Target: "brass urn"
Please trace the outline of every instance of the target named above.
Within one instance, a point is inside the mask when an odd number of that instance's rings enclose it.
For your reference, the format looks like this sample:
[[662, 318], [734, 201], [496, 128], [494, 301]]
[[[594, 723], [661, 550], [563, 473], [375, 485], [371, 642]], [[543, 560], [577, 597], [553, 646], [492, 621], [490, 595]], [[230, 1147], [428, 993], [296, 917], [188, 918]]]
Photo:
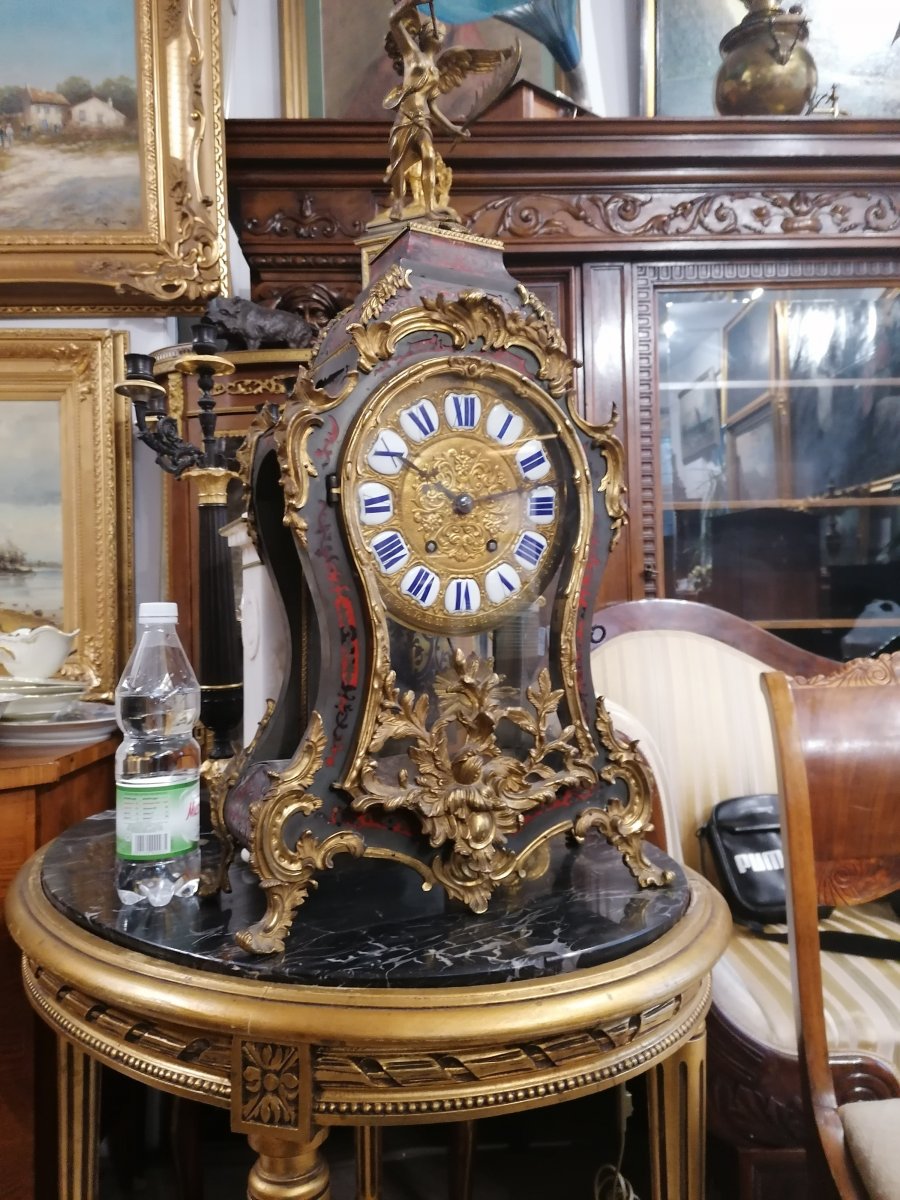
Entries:
[[719, 47], [723, 60], [716, 78], [715, 103], [719, 114], [729, 116], [752, 115], [798, 115], [808, 110], [817, 84], [816, 65], [807, 47], [809, 27], [799, 5], [792, 6], [787, 12], [774, 0], [744, 0], [749, 12], [741, 23], [726, 34]]

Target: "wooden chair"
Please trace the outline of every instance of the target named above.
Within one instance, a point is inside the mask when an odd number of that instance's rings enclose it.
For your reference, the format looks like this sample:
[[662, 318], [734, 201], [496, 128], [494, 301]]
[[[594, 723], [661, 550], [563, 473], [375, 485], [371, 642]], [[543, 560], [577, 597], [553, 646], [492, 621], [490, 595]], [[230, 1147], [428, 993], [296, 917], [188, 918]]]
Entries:
[[[760, 677], [772, 669], [799, 677], [840, 675], [843, 664], [807, 653], [735, 616], [695, 602], [653, 599], [614, 603], [597, 610], [593, 619], [591, 664], [596, 691], [636, 719], [635, 733], [655, 772], [666, 820], [664, 849], [691, 869], [706, 870], [696, 832], [718, 800], [750, 793], [777, 793], [778, 785], [772, 729]], [[736, 1157], [739, 1200], [820, 1200], [808, 1182], [804, 1146], [806, 1141], [794, 1029], [787, 945], [763, 940], [736, 925], [726, 952], [713, 969], [713, 1001], [708, 1024], [708, 1114], [714, 1141], [709, 1158], [724, 1186], [732, 1177]], [[860, 998], [870, 1006], [861, 1018], [854, 990], [860, 967], [843, 956], [829, 956], [825, 999], [834, 1036], [832, 1059], [841, 1099], [900, 1095], [900, 1001], [897, 977]], [[854, 909], [835, 918], [846, 929], [870, 928], [869, 917]], [[890, 975], [896, 964], [883, 962], [865, 966], [872, 976]]]
[[900, 887], [900, 653], [857, 660], [838, 676], [809, 682], [770, 672], [762, 676], [775, 738], [788, 904], [788, 925], [794, 1009], [805, 1114], [825, 1160], [814, 1164], [844, 1200], [900, 1200], [900, 1098], [839, 1104], [829, 1058], [817, 906], [856, 906], [884, 897]]

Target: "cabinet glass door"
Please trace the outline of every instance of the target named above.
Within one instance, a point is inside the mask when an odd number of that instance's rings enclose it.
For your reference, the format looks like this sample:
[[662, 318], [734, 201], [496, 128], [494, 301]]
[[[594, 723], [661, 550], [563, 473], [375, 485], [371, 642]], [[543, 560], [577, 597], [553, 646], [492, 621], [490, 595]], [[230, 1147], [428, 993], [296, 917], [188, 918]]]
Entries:
[[658, 352], [660, 484], [665, 595], [705, 602], [737, 614], [811, 650], [840, 659], [873, 653], [900, 638], [900, 292], [893, 287], [826, 287], [819, 288], [757, 287], [724, 291], [658, 290]]

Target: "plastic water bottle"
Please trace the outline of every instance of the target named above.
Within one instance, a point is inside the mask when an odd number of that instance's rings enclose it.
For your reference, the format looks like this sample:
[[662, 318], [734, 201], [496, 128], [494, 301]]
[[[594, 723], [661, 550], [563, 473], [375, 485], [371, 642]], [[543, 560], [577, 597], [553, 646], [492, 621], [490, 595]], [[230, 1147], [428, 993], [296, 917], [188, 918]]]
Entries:
[[200, 869], [199, 834], [200, 748], [192, 733], [200, 708], [200, 687], [177, 634], [177, 604], [168, 602], [141, 603], [138, 617], [139, 637], [116, 690], [116, 717], [124, 738], [115, 755], [117, 891], [121, 902], [128, 905], [144, 902], [161, 908], [175, 896], [192, 896], [198, 890]]

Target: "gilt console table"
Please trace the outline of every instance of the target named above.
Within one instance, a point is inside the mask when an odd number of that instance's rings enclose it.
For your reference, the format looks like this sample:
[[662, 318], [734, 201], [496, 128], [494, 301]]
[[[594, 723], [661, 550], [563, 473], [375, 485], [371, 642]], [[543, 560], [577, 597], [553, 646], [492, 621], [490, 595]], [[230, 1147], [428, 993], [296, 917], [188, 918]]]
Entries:
[[156, 1088], [230, 1109], [232, 1129], [246, 1135], [257, 1156], [247, 1184], [250, 1200], [325, 1200], [330, 1192], [323, 1144], [330, 1125], [355, 1125], [370, 1135], [357, 1138], [370, 1160], [359, 1173], [361, 1195], [378, 1196], [377, 1132], [383, 1124], [468, 1121], [562, 1101], [647, 1073], [653, 1193], [657, 1200], [695, 1200], [703, 1195], [705, 1119], [704, 1054], [711, 967], [725, 946], [731, 923], [726, 906], [713, 888], [651, 847], [647, 852], [677, 871], [674, 885], [640, 891], [616, 852], [599, 839], [577, 849], [558, 844], [545, 874], [496, 897], [489, 914], [477, 918], [422, 890], [408, 872], [381, 864], [335, 865], [306, 904], [282, 955], [268, 959], [249, 955], [237, 948], [232, 934], [262, 912], [264, 904], [256, 879], [240, 866], [233, 868], [231, 894], [176, 901], [164, 910], [145, 912], [119, 907], [113, 888], [112, 816], [107, 812], [69, 829], [24, 866], [10, 891], [8, 925], [23, 953], [24, 986], [34, 1007], [59, 1036], [61, 1082], [61, 1200], [91, 1200], [96, 1190], [97, 1063], [102, 1063]]

